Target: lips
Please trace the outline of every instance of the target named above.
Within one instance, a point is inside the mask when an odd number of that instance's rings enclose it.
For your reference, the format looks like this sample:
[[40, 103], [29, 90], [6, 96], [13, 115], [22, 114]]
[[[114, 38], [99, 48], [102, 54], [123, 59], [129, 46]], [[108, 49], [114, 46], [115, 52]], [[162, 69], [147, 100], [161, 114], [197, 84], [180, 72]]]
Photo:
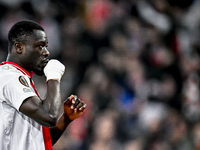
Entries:
[[49, 59], [45, 59], [43, 62], [43, 66], [45, 67], [49, 61]]

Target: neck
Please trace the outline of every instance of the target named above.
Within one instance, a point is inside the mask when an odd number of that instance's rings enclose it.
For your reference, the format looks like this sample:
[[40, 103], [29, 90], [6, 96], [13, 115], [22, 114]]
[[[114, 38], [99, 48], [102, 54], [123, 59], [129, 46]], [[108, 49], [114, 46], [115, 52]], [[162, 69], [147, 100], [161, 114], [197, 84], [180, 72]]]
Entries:
[[6, 61], [9, 61], [14, 63], [25, 69], [25, 70], [31, 74], [31, 71], [26, 68], [23, 64], [24, 63], [21, 63], [20, 59], [18, 57], [14, 56], [12, 55], [14, 54], [8, 54]]
[[10, 61], [10, 60], [9, 57], [10, 59], [10, 54], [8, 54], [6, 60], [6, 61]]

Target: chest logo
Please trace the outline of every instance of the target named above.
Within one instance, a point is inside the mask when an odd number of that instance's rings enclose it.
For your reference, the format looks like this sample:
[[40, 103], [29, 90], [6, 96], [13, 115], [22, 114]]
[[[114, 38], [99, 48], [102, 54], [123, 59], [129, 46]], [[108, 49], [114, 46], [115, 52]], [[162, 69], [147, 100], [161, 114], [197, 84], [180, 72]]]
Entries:
[[29, 87], [28, 83], [24, 77], [22, 76], [19, 77], [19, 82], [23, 85]]

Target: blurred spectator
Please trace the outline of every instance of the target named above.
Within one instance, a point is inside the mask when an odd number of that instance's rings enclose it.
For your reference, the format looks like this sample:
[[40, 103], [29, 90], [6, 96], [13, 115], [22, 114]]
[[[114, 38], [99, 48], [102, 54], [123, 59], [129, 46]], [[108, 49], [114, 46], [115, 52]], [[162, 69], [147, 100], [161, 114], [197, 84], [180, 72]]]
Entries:
[[115, 112], [111, 112], [107, 111], [103, 113], [99, 113], [99, 116], [96, 116], [96, 117], [92, 126], [93, 134], [92, 132], [92, 137], [89, 141], [90, 144], [88, 150], [112, 150], [110, 149], [121, 150], [122, 148], [122, 146], [121, 146], [119, 141], [116, 138], [116, 128], [115, 124], [116, 116]]

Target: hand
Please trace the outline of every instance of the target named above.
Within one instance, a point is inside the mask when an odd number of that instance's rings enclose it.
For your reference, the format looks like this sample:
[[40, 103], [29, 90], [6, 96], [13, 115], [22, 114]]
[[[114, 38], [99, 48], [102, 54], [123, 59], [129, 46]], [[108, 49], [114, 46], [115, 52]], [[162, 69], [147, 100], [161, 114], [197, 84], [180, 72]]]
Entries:
[[86, 104], [82, 101], [75, 95], [71, 95], [64, 103], [64, 111], [65, 115], [69, 118], [68, 119], [72, 121], [73, 120], [74, 120], [82, 115], [85, 110], [86, 106]]
[[56, 80], [60, 81], [63, 74], [64, 74], [65, 68], [65, 67], [62, 63], [55, 59], [51, 59], [47, 64], [44, 69], [44, 73], [47, 79], [46, 79], [47, 81], [53, 79], [51, 80]]

